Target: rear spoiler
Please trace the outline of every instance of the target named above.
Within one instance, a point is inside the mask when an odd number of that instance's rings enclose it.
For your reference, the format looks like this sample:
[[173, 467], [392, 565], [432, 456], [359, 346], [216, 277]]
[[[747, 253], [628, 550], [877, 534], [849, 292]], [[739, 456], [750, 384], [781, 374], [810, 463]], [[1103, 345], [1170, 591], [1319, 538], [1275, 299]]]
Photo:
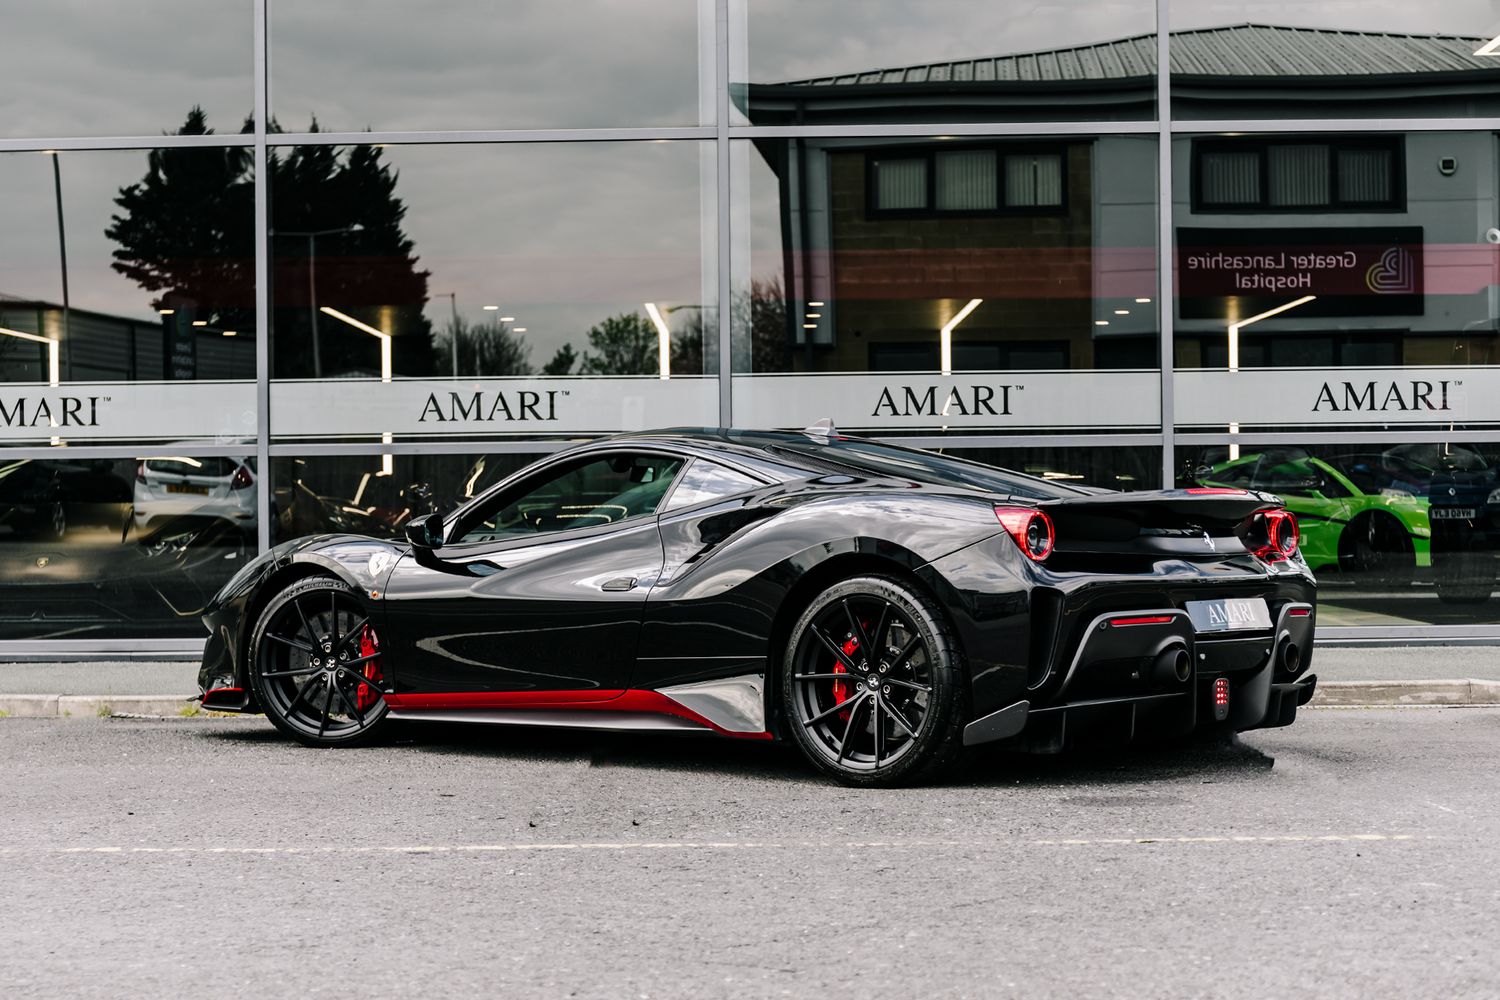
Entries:
[[1153, 521], [1166, 513], [1184, 517], [1239, 521], [1255, 512], [1285, 506], [1281, 498], [1270, 493], [1218, 487], [1194, 487], [1190, 488], [1152, 491], [1112, 492], [1043, 502], [1038, 505], [1055, 518], [1060, 511], [1079, 512], [1086, 510], [1105, 516], [1137, 519], [1148, 513]]
[[[1276, 495], [1244, 490], [1205, 487], [1154, 491], [1109, 493], [1046, 501], [1038, 505], [1055, 523], [1058, 551], [1171, 551], [1196, 552], [1205, 533], [1212, 538], [1238, 538], [1237, 528], [1253, 514], [1285, 506]], [[1217, 551], [1233, 551], [1239, 545], [1225, 549], [1219, 546]]]

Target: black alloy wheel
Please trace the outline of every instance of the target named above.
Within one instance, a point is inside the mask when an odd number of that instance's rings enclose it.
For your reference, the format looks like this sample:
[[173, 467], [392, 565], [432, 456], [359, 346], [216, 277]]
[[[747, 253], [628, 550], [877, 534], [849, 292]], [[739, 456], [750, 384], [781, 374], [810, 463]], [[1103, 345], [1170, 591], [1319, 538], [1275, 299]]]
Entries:
[[385, 680], [378, 638], [353, 588], [337, 579], [318, 577], [293, 583], [270, 601], [258, 622], [252, 642], [251, 680], [258, 702], [278, 729], [307, 746], [344, 746], [367, 742], [380, 733], [389, 709], [382, 696]]
[[845, 783], [858, 786], [894, 786], [934, 775], [953, 763], [962, 753], [961, 731], [967, 699], [964, 671], [956, 642], [938, 605], [904, 580], [880, 576], [866, 576], [843, 581], [820, 594], [793, 627], [781, 677], [784, 716], [795, 740], [815, 766]]

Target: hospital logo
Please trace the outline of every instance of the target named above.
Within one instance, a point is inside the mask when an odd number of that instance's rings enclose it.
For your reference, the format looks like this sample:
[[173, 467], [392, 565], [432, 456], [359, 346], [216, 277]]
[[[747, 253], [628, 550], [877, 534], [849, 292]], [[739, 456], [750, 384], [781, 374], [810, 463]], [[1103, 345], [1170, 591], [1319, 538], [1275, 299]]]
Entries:
[[1367, 269], [1365, 279], [1367, 287], [1376, 294], [1411, 294], [1415, 292], [1415, 268], [1412, 256], [1409, 252], [1399, 247], [1392, 247], [1385, 250], [1378, 261]]

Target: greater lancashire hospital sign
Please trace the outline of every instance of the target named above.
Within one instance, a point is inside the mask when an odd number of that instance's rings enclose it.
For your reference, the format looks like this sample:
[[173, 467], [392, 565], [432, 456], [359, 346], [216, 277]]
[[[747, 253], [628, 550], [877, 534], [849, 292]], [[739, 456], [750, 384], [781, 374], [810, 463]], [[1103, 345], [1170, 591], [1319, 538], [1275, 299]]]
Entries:
[[1183, 319], [1222, 319], [1231, 314], [1227, 299], [1238, 299], [1237, 316], [1246, 317], [1300, 296], [1316, 297], [1297, 310], [1298, 317], [1358, 315], [1421, 315], [1423, 311], [1422, 227], [1362, 227], [1358, 228], [1246, 229], [1181, 228], [1177, 232], [1177, 275], [1180, 313]]

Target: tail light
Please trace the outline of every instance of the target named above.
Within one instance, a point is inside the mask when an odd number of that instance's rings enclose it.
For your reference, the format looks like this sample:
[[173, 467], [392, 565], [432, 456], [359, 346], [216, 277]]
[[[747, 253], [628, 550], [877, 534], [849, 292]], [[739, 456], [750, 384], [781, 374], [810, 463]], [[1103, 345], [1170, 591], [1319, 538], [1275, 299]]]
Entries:
[[995, 507], [995, 513], [998, 520], [1026, 556], [1034, 562], [1043, 562], [1054, 548], [1055, 534], [1053, 523], [1046, 513], [1035, 508], [1013, 507]]
[[1283, 507], [1256, 513], [1242, 526], [1241, 537], [1248, 551], [1263, 561], [1273, 563], [1291, 558], [1297, 551], [1300, 538], [1300, 532], [1295, 515]]
[[230, 486], [231, 490], [239, 490], [248, 488], [253, 485], [253, 477], [247, 465], [241, 464], [237, 469], [231, 481]]
[[144, 461], [138, 463], [135, 478], [137, 483], [144, 484], [147, 482], [146, 475], [146, 465]]

